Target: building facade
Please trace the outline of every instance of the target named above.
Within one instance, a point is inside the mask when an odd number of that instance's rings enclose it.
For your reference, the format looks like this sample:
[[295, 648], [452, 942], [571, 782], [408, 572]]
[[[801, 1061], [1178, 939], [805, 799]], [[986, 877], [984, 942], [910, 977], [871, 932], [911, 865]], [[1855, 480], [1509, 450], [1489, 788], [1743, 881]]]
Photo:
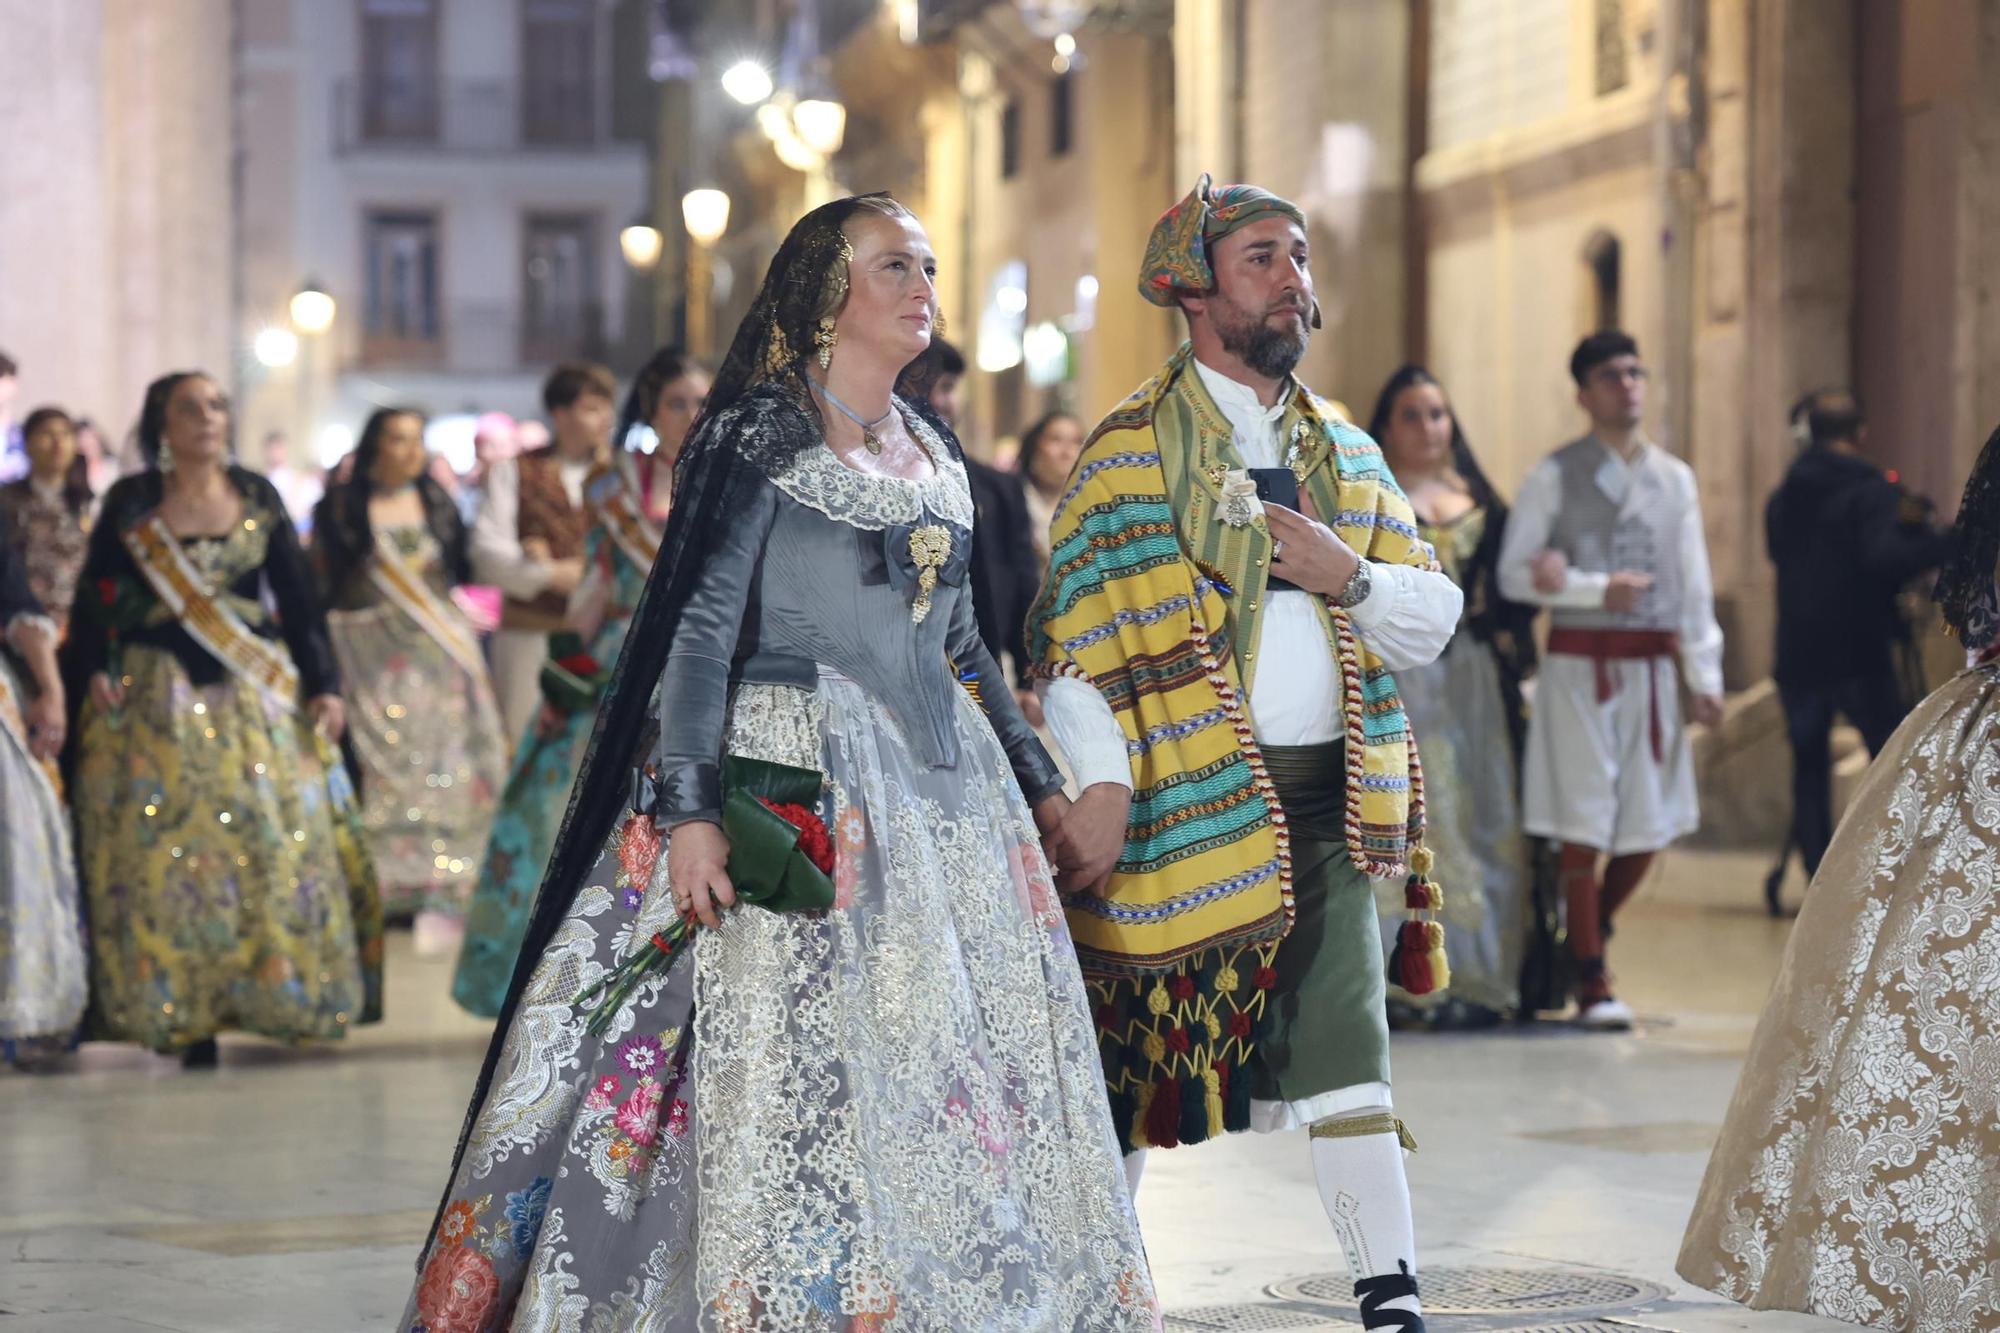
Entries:
[[[253, 373], [245, 397], [246, 431], [311, 435], [322, 462], [337, 457], [372, 407], [406, 403], [434, 413], [498, 411], [536, 416], [539, 381], [551, 363], [574, 356], [609, 361], [628, 342], [628, 295], [635, 286], [620, 253], [618, 233], [648, 210], [649, 157], [646, 120], [616, 114], [619, 84], [646, 78], [644, 46], [614, 40], [617, 5], [588, 0], [242, 0], [238, 58], [242, 72], [242, 255], [240, 337], [285, 324], [290, 295], [309, 282], [334, 296], [338, 316], [325, 334], [302, 333], [297, 361]], [[643, 300], [631, 303], [636, 321], [651, 324]]]

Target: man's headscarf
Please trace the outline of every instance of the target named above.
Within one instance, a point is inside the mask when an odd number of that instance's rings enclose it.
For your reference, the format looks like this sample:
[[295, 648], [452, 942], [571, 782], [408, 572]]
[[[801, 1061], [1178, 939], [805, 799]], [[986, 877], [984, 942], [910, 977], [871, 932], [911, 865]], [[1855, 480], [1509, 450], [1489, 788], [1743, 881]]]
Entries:
[[[1287, 217], [1304, 229], [1307, 224], [1304, 212], [1295, 204], [1257, 186], [1242, 184], [1214, 186], [1205, 172], [1193, 190], [1160, 217], [1149, 236], [1138, 287], [1147, 301], [1160, 306], [1177, 305], [1177, 291], [1206, 292], [1216, 285], [1208, 256], [1210, 248], [1228, 235], [1256, 221], [1275, 216]], [[1321, 325], [1316, 301], [1310, 319], [1314, 329]]]

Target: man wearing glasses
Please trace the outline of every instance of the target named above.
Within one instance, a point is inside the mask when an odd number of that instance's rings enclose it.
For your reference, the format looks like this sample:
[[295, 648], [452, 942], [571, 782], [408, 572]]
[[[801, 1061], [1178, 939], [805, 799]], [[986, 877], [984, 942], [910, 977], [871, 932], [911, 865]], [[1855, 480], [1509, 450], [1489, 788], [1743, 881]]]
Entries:
[[1633, 1013], [1613, 992], [1603, 953], [1613, 915], [1638, 887], [1658, 850], [1698, 827], [1699, 815], [1692, 762], [1680, 709], [1679, 679], [1690, 687], [1693, 719], [1711, 727], [1722, 719], [1722, 634], [1713, 612], [1712, 584], [1694, 474], [1687, 464], [1647, 440], [1642, 426], [1647, 376], [1631, 336], [1607, 329], [1582, 340], [1569, 365], [1591, 431], [1545, 459], [1527, 478], [1508, 521], [1498, 569], [1501, 591], [1510, 598], [1552, 608], [1551, 634], [1535, 697], [1524, 770], [1524, 827], [1556, 843], [1579, 1024], [1595, 1030], [1629, 1030]]

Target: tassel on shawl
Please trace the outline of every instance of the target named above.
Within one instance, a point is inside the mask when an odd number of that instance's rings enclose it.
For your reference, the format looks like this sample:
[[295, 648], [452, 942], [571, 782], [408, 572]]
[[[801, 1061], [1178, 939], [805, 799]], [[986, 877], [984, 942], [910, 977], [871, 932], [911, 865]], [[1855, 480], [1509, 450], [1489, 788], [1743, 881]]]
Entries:
[[1435, 918], [1443, 906], [1442, 889], [1429, 877], [1435, 858], [1427, 846], [1413, 846], [1409, 858], [1410, 875], [1406, 884], [1406, 906], [1410, 917], [1399, 927], [1388, 965], [1388, 979], [1411, 995], [1424, 995], [1447, 988], [1450, 978], [1443, 927]]

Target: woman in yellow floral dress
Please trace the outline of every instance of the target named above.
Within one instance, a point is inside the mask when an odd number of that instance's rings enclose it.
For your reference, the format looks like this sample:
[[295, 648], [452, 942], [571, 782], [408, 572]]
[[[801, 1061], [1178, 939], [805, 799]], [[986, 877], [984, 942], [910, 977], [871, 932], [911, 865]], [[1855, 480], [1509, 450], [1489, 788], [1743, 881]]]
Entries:
[[311, 573], [277, 493], [267, 480], [229, 462], [229, 404], [216, 380], [196, 371], [165, 375], [148, 388], [139, 431], [148, 470], [113, 485], [94, 530], [71, 620], [65, 667], [81, 709], [70, 775], [90, 924], [97, 1035], [182, 1054], [190, 1066], [214, 1064], [216, 1033], [237, 1028], [289, 1041], [336, 1038], [380, 1012], [380, 899], [359, 835], [349, 781], [332, 750], [345, 722], [324, 618], [313, 595]]
[[1920, 704], [1874, 761], [1812, 882], [1697, 1200], [1677, 1265], [1682, 1277], [1753, 1308], [1803, 1311], [1874, 1328], [1942, 1333], [2000, 1329], [2000, 583], [2000, 431], [1995, 431], [1977, 465], [1960, 507], [1955, 554], [1937, 590], [1946, 619], [1967, 647], [1974, 664]]

